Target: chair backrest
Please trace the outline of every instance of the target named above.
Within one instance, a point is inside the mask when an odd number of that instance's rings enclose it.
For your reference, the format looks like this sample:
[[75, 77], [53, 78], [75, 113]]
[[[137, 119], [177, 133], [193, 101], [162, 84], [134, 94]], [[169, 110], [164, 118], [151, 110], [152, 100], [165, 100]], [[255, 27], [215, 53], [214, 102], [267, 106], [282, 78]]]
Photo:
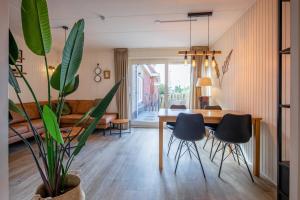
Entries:
[[217, 128], [215, 132], [215, 136], [219, 139], [226, 142], [235, 143], [245, 143], [249, 141], [252, 136], [252, 118], [250, 114], [244, 115], [225, 114]]
[[204, 109], [209, 110], [222, 110], [222, 107], [218, 105], [211, 106], [207, 105], [204, 107]]
[[180, 113], [177, 118], [175, 128], [173, 132], [174, 136], [182, 140], [193, 141], [201, 140], [204, 136], [205, 135], [205, 131], [204, 120], [202, 114], [192, 114]]
[[174, 104], [170, 106], [170, 109], [186, 109], [186, 105], [176, 105]]

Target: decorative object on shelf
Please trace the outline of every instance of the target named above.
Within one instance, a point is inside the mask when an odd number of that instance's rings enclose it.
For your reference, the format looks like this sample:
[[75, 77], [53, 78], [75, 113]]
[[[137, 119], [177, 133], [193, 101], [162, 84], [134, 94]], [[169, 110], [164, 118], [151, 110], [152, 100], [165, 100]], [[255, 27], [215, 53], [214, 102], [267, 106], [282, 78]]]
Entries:
[[18, 50], [18, 54], [16, 54], [15, 61], [12, 65], [12, 63], [9, 64], [11, 64], [11, 68], [12, 72], [16, 78], [19, 78], [23, 76], [21, 75], [25, 75], [28, 73], [23, 72], [23, 60], [24, 60], [23, 56], [23, 52], [22, 50]]
[[24, 72], [23, 71], [23, 65], [19, 64], [14, 64], [16, 65], [11, 65], [12, 67], [12, 71], [15, 77], [17, 78], [21, 78], [22, 77], [20, 73], [22, 73], [22, 75], [26, 75], [28, 73]]
[[209, 11], [210, 12], [189, 13], [188, 14], [190, 25], [190, 48], [187, 52], [187, 50], [179, 51], [178, 54], [180, 55], [184, 55], [184, 63], [187, 64], [188, 62], [188, 56], [191, 56], [192, 62], [191, 60], [192, 66], [193, 67], [197, 66], [196, 65], [196, 56], [205, 56], [204, 65], [206, 67], [210, 66], [209, 65], [209, 56], [212, 56], [211, 61], [211, 66], [213, 67], [217, 65], [216, 58], [215, 60], [215, 55], [221, 54], [222, 52], [218, 50], [212, 50], [214, 51], [207, 50], [209, 51], [204, 51], [192, 50], [191, 45], [192, 47], [191, 41], [192, 21], [195, 21], [191, 19], [193, 18], [200, 17], [207, 17], [208, 21], [207, 26], [208, 24], [208, 50], [210, 45], [209, 43], [210, 41], [209, 37], [210, 35], [210, 24], [209, 17], [212, 16], [213, 12]]
[[102, 81], [102, 70], [98, 62], [97, 65], [97, 66], [94, 70], [95, 75], [94, 79], [95, 83], [96, 81], [97, 83]]
[[222, 67], [222, 76], [221, 76], [218, 64], [217, 62], [214, 68], [216, 73], [217, 79], [218, 77], [220, 87], [222, 88], [222, 84], [224, 75], [228, 72], [229, 68], [229, 63], [231, 58], [232, 52], [233, 54], [233, 49], [232, 49], [226, 58], [226, 59]]
[[24, 61], [25, 59], [23, 56], [23, 52], [24, 51], [20, 50], [19, 49], [18, 58], [16, 61], [17, 63], [22, 64], [23, 63], [23, 59]]
[[104, 70], [104, 79], [110, 79], [110, 70]]

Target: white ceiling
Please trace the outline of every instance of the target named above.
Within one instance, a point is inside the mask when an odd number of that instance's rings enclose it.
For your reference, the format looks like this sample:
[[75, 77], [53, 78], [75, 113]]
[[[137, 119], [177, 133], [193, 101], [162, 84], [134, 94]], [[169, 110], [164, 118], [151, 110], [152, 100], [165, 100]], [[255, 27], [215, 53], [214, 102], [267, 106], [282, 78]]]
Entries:
[[[187, 13], [191, 12], [208, 11], [212, 10], [214, 13], [210, 20], [211, 31], [210, 38], [210, 43], [212, 43], [220, 37], [256, 0], [48, 0], [49, 14], [50, 15], [51, 27], [58, 27], [64, 25], [71, 27], [77, 19], [84, 18], [86, 23], [85, 30], [85, 46], [96, 48], [114, 48], [118, 47], [135, 48], [179, 47], [185, 47], [189, 46], [189, 22], [167, 23], [155, 23], [154, 20], [170, 20], [187, 19]], [[192, 45], [207, 45], [207, 18], [198, 18], [198, 22], [192, 22]], [[21, 0], [11, 0], [10, 7], [10, 27], [16, 33], [20, 33], [21, 28], [20, 17], [20, 4]], [[64, 40], [64, 33], [62, 29], [52, 28], [53, 41], [57, 45], [62, 44]], [[103, 21], [97, 15], [104, 15], [106, 19]]]

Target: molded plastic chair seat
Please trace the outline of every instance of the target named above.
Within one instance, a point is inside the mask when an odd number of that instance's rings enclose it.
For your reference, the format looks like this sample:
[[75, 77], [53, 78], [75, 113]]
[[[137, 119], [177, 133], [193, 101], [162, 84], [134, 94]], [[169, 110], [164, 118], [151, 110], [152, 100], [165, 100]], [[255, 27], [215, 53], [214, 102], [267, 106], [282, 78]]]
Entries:
[[[174, 138], [173, 133], [170, 137], [168, 144], [168, 151], [167, 155], [169, 155], [170, 149], [174, 141]], [[167, 122], [166, 124], [167, 128], [168, 128], [173, 131], [175, 127], [176, 123], [177, 122]], [[170, 109], [186, 109], [186, 106], [184, 105], [172, 105], [171, 104]]]
[[[227, 146], [234, 145], [233, 154], [235, 153], [239, 163], [239, 156], [242, 156], [243, 158], [249, 173], [252, 181], [254, 182], [252, 175], [244, 155], [241, 148], [240, 144], [248, 142], [252, 136], [252, 119], [251, 115], [242, 115], [226, 114], [221, 121], [216, 130], [214, 136], [219, 140], [223, 142], [223, 150], [221, 162], [218, 176], [220, 177], [222, 166], [224, 159], [224, 154]], [[219, 143], [218, 148], [220, 144], [221, 143]]]
[[[174, 137], [175, 137], [180, 140], [180, 142], [178, 146], [177, 152], [179, 152], [175, 169], [175, 174], [177, 169], [178, 165], [180, 159], [186, 151], [188, 151], [191, 157], [192, 157], [191, 151], [193, 154], [198, 160], [200, 164], [204, 178], [206, 179], [205, 173], [203, 167], [198, 150], [197, 146], [195, 142], [196, 141], [203, 139], [205, 135], [205, 129], [203, 116], [200, 114], [190, 114], [180, 113], [177, 118], [175, 128], [173, 132]], [[183, 154], [182, 151], [183, 145], [187, 147], [187, 149]], [[193, 151], [194, 149], [195, 153]]]

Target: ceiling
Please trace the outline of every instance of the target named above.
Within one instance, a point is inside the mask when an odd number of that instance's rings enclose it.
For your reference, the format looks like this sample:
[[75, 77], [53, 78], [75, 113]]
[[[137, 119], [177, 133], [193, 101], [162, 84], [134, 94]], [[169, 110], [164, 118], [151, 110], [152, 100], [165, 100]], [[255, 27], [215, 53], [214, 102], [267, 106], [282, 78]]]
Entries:
[[[131, 48], [148, 48], [171, 47], [185, 47], [189, 46], [189, 22], [163, 23], [158, 23], [154, 20], [176, 20], [187, 19], [187, 12], [214, 11], [213, 15], [210, 19], [211, 34], [210, 35], [210, 43], [212, 43], [220, 37], [256, 0], [155, 0], [48, 0], [49, 13], [54, 45], [62, 44], [64, 40], [64, 31], [58, 27], [65, 25], [71, 27], [79, 18], [84, 18], [86, 23], [85, 30], [85, 46], [96, 48], [114, 48], [118, 47]], [[207, 18], [198, 18], [197, 22], [192, 22], [192, 45], [207, 45]], [[10, 27], [15, 34], [21, 33], [20, 12], [20, 4], [21, 0], [10, 0]], [[105, 16], [105, 20], [101, 20], [99, 15]]]

